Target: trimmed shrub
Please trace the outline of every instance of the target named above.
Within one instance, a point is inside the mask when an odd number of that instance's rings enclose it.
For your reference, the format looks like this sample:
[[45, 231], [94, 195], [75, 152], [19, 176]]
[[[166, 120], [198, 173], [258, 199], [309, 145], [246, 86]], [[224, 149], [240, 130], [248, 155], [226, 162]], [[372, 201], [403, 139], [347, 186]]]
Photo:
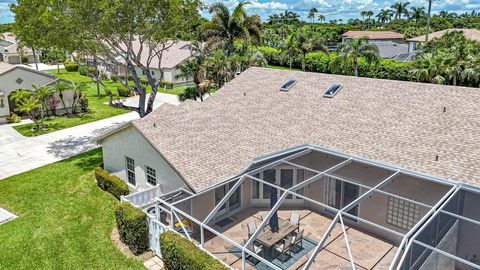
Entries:
[[113, 195], [119, 200], [121, 196], [125, 196], [129, 194], [129, 192], [128, 185], [118, 177], [116, 176], [111, 175], [105, 170], [103, 168], [97, 167], [95, 170], [95, 177], [97, 181], [97, 185], [103, 190], [107, 191]]
[[141, 84], [145, 86], [148, 85], [148, 78], [143, 76], [139, 77], [139, 80]]
[[111, 74], [110, 79], [112, 82], [118, 82], [118, 76], [115, 74]]
[[133, 206], [127, 202], [123, 202], [115, 209], [115, 215], [117, 226], [118, 231], [120, 236], [120, 240], [127, 245], [134, 255], [138, 255], [143, 253], [148, 250], [148, 225], [146, 217], [146, 214], [139, 209]]
[[166, 87], [168, 89], [173, 89], [174, 85], [172, 82], [164, 81], [162, 81], [160, 85], [160, 87], [163, 87], [161, 88]]
[[21, 117], [14, 113], [11, 114], [11, 115], [6, 118], [6, 119], [8, 122], [9, 123], [20, 123], [21, 121]]
[[199, 95], [196, 87], [192, 86], [185, 88], [185, 92], [179, 95], [179, 99], [182, 101], [189, 99], [195, 100]]
[[93, 67], [86, 67], [88, 68], [83, 67], [79, 67], [79, 74], [85, 76], [89, 76], [89, 74], [95, 74], [96, 76], [96, 69]]
[[68, 62], [70, 61], [64, 63], [64, 64], [66, 71], [71, 72], [77, 72], [79, 69], [79, 65], [73, 62]]
[[228, 268], [205, 252], [196, 247], [194, 243], [182, 237], [176, 233], [171, 231], [168, 231], [160, 235], [160, 246], [165, 268], [167, 270], [201, 270], [205, 269], [214, 270], [226, 270]]
[[131, 90], [122, 85], [123, 86], [118, 86], [117, 89], [118, 95], [122, 97], [130, 97], [132, 94]]

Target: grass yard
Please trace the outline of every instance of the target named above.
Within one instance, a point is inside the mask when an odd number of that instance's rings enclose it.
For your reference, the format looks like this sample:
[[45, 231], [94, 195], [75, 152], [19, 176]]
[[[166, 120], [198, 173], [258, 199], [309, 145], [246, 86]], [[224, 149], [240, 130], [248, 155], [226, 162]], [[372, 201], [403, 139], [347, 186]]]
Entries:
[[115, 223], [114, 210], [118, 202], [113, 196], [99, 189], [96, 185], [93, 172], [94, 168], [102, 162], [101, 150], [94, 150], [84, 154], [15, 176], [0, 181], [0, 206], [17, 215], [17, 218], [0, 226], [0, 269], [144, 269], [141, 261], [128, 258], [118, 251], [111, 241], [110, 236]]
[[301, 69], [294, 68], [290, 69], [289, 67], [279, 66], [271, 65], [267, 65], [267, 68], [282, 70], [297, 71], [301, 71]]
[[[47, 71], [62, 79], [78, 83], [87, 83], [87, 89], [85, 93], [89, 101], [89, 112], [77, 117], [63, 117], [48, 119], [44, 122], [48, 125], [48, 129], [37, 131], [32, 131], [34, 124], [26, 124], [13, 127], [24, 136], [32, 137], [60, 130], [111, 117], [130, 112], [131, 111], [111, 107], [103, 103], [108, 102], [109, 98], [102, 87], [100, 85], [100, 97], [98, 96], [96, 83], [89, 77], [80, 75], [78, 72], [68, 72], [64, 69], [61, 69], [59, 74], [56, 69]], [[178, 95], [182, 94], [185, 90], [186, 87], [175, 87], [177, 88], [164, 90], [159, 88], [159, 92], [161, 92]], [[117, 96], [116, 90], [120, 83], [114, 83], [108, 80], [104, 80], [103, 83]]]

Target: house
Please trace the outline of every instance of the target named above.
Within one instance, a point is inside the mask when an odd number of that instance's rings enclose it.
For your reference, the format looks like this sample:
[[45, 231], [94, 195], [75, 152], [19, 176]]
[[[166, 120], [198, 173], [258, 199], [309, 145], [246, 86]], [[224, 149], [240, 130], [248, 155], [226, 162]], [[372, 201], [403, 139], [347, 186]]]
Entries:
[[[435, 32], [429, 34], [428, 41], [430, 41], [434, 39], [435, 38], [441, 38], [444, 34], [455, 31], [459, 31], [462, 32], [467, 39], [480, 42], [480, 30], [474, 29], [447, 29]], [[408, 46], [408, 51], [411, 52], [415, 52], [419, 43], [424, 43], [426, 40], [426, 35], [423, 35], [408, 39], [407, 38]]]
[[393, 58], [400, 54], [408, 52], [408, 47], [404, 39], [404, 35], [397, 33], [389, 31], [348, 31], [342, 35], [342, 43], [348, 42], [350, 39], [364, 37], [368, 39], [368, 42], [374, 44], [378, 49], [379, 53], [382, 58]]
[[[175, 41], [174, 43], [170, 42], [165, 45], [168, 49], [164, 50], [160, 67], [163, 72], [163, 81], [173, 83], [174, 86], [184, 86], [193, 84], [193, 79], [176, 78], [177, 75], [181, 73], [178, 68], [178, 66], [192, 56], [192, 52], [191, 43], [187, 41]], [[149, 66], [151, 70], [151, 74], [155, 79], [159, 80], [161, 75], [159, 67], [159, 57], [153, 57], [149, 64], [149, 50], [138, 41], [136, 38], [132, 43], [133, 49], [136, 53], [141, 50], [141, 61], [143, 65]], [[111, 67], [106, 67], [99, 64], [99, 71], [107, 74], [107, 76], [110, 76], [114, 70], [119, 76], [124, 76], [126, 69], [126, 65], [114, 65]], [[136, 66], [136, 71], [139, 76], [145, 76], [144, 71]], [[117, 57], [117, 62], [122, 63], [126, 62], [121, 57]], [[89, 59], [87, 63], [92, 66], [94, 63], [94, 59]]]
[[0, 34], [0, 62], [4, 62], [12, 64], [22, 64], [22, 57], [25, 57], [29, 63], [34, 63], [35, 60], [32, 49], [24, 47], [20, 49], [19, 42], [14, 34], [9, 32], [5, 32], [7, 33]]
[[[59, 81], [64, 81], [51, 74], [31, 69], [25, 67], [12, 65], [4, 62], [0, 62], [0, 123], [5, 123], [8, 116], [15, 111], [15, 104], [10, 100], [10, 96], [14, 91], [22, 89], [25, 90], [33, 90], [33, 86], [41, 87], [51, 85]], [[70, 109], [73, 102], [73, 91], [69, 90], [63, 92], [63, 98], [66, 108]], [[58, 113], [62, 113], [64, 109], [62, 104], [59, 103], [56, 108]], [[60, 100], [57, 92], [54, 96], [55, 99]]]
[[[151, 249], [161, 255], [158, 234], [165, 230], [177, 231], [233, 269], [346, 269], [355, 265], [357, 269], [386, 269], [390, 266], [403, 269], [426, 269], [430, 265], [438, 265], [437, 269], [463, 269], [478, 268], [480, 252], [476, 243], [480, 242], [479, 211], [475, 208], [480, 202], [479, 175], [480, 143], [477, 139], [480, 117], [475, 106], [480, 100], [479, 89], [418, 83], [257, 68], [250, 68], [230, 82], [203, 103], [187, 102], [179, 106], [162, 106], [143, 119], [135, 120], [97, 139], [102, 144], [105, 169], [121, 177], [137, 192], [122, 198], [147, 212], [149, 221]], [[296, 249], [285, 249], [292, 237], [301, 237]]]

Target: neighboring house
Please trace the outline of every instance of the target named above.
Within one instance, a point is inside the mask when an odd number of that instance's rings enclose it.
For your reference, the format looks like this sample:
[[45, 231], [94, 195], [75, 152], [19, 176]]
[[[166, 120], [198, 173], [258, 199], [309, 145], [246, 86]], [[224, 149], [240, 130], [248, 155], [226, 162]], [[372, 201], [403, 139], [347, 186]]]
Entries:
[[[174, 84], [174, 86], [184, 86], [193, 84], [193, 78], [189, 79], [180, 79], [175, 77], [181, 73], [178, 68], [179, 65], [192, 56], [192, 52], [191, 43], [186, 41], [177, 41], [173, 44], [169, 43], [165, 45], [169, 48], [163, 52], [160, 68], [163, 72], [163, 80]], [[126, 68], [124, 65], [114, 66], [106, 68], [106, 67], [99, 64], [98, 69], [99, 67], [100, 72], [105, 72], [110, 77], [114, 69], [119, 76], [120, 76], [125, 74]], [[149, 65], [152, 75], [156, 80], [160, 79], [161, 74], [159, 70], [159, 57], [153, 57]], [[147, 63], [149, 55], [149, 50], [143, 46], [142, 50], [141, 61], [143, 65], [147, 66]], [[139, 51], [141, 47], [140, 41], [136, 40], [132, 43], [135, 53]], [[136, 68], [137, 75], [141, 76], [145, 76], [143, 70], [137, 67]], [[124, 64], [124, 60], [121, 57], [117, 57], [117, 61]], [[94, 65], [93, 59], [89, 59], [88, 64], [92, 66]]]
[[24, 47], [22, 48], [19, 47], [19, 42], [14, 34], [9, 32], [5, 32], [7, 33], [0, 34], [0, 62], [4, 62], [12, 64], [22, 64], [22, 57], [26, 57], [28, 59], [28, 63], [34, 63], [35, 60], [32, 49]]
[[[38, 87], [51, 85], [62, 80], [49, 73], [38, 71], [25, 67], [17, 66], [2, 62], [0, 62], [0, 123], [6, 122], [6, 118], [15, 110], [15, 105], [9, 98], [12, 92], [22, 89], [25, 90], [33, 90], [33, 85]], [[73, 92], [70, 90], [63, 92], [63, 98], [67, 109], [70, 109], [73, 102]], [[57, 106], [58, 113], [62, 113], [63, 105], [59, 103]], [[60, 99], [57, 93], [53, 96], [58, 100]]]
[[405, 35], [389, 31], [348, 31], [342, 35], [342, 43], [348, 42], [350, 40], [354, 38], [366, 37], [370, 43], [374, 44], [378, 49], [379, 53], [382, 58], [393, 58], [400, 54], [408, 52], [408, 46], [404, 40], [404, 36]]
[[[144, 118], [135, 120], [97, 139], [103, 148], [104, 168], [127, 182], [132, 190], [140, 191], [123, 198], [148, 213], [151, 249], [160, 255], [158, 236], [162, 230], [176, 230], [231, 267], [239, 269], [348, 269], [353, 263], [360, 269], [386, 269], [402, 262], [403, 269], [427, 269], [428, 265], [437, 265], [437, 269], [468, 269], [465, 265], [479, 267], [480, 211], [476, 208], [480, 203], [480, 142], [477, 138], [480, 118], [475, 105], [480, 103], [480, 92], [475, 88], [471, 88], [258, 68], [250, 68], [234, 79], [203, 103], [186, 102], [179, 106], [163, 105]], [[303, 251], [293, 251], [285, 262], [272, 258], [268, 250], [287, 236], [289, 228], [304, 232]], [[262, 228], [280, 219], [281, 230], [273, 236]], [[291, 227], [286, 219], [294, 213], [301, 215], [300, 223]], [[344, 233], [348, 235], [350, 247], [345, 248]], [[450, 253], [450, 257], [441, 257], [438, 250]], [[284, 237], [272, 240], [284, 232]], [[285, 83], [290, 86], [280, 90]]]
[[[434, 32], [429, 34], [428, 41], [430, 41], [435, 38], [440, 38], [445, 34], [449, 32], [456, 31], [457, 31], [463, 32], [464, 35], [467, 39], [480, 42], [480, 30], [474, 29], [446, 29], [440, 31]], [[426, 39], [426, 35], [421, 35], [423, 36], [418, 36], [413, 38], [407, 39], [408, 45], [408, 50], [409, 52], [413, 52], [417, 51], [417, 47], [419, 43], [425, 43]]]

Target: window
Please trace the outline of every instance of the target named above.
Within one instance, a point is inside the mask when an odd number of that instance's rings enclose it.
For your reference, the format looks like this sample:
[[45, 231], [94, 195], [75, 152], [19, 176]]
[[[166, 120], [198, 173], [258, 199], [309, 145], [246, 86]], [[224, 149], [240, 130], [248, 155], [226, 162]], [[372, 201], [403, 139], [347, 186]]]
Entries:
[[129, 183], [133, 185], [136, 185], [135, 172], [135, 164], [133, 159], [129, 157], [126, 157], [126, 168], [128, 184]]
[[155, 73], [152, 69], [151, 74], [151, 75], [155, 75]]
[[146, 166], [146, 179], [148, 184], [155, 186], [157, 185], [156, 173], [155, 169], [153, 169], [150, 167]]
[[[252, 184], [252, 199], [259, 199], [260, 197], [260, 182], [253, 180], [251, 180]], [[255, 174], [254, 177], [259, 178], [260, 178], [260, 176], [259, 174]]]
[[387, 223], [394, 226], [405, 230], [409, 230], [419, 221], [420, 213], [420, 208], [417, 204], [401, 199], [395, 197], [389, 196], [388, 202], [387, 219]]

